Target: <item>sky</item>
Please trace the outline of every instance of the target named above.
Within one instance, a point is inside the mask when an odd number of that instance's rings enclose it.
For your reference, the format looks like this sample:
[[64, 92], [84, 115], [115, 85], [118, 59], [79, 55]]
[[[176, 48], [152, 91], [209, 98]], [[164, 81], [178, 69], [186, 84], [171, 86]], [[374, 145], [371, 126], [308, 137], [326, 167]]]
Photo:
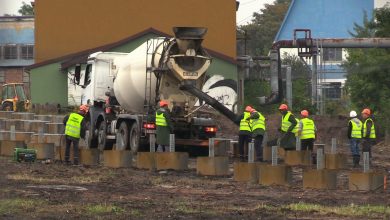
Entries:
[[[275, 1], [273, 0], [239, 0], [240, 4], [239, 8], [236, 15], [236, 21], [237, 25], [242, 25], [246, 24], [252, 20], [252, 16], [254, 12], [258, 12], [261, 10], [260, 9], [264, 8], [264, 4], [271, 4]], [[22, 5], [22, 1], [23, 2], [29, 3], [34, 0], [0, 0], [0, 16], [4, 15], [5, 14], [10, 14], [19, 15], [18, 11]]]

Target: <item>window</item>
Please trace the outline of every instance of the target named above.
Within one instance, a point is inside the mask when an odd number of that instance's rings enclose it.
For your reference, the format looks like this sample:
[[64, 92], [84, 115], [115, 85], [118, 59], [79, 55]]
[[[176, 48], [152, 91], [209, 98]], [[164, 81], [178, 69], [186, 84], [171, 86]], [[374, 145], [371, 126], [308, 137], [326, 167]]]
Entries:
[[331, 99], [340, 99], [341, 97], [341, 83], [330, 83], [329, 85], [324, 88], [324, 91], [326, 98]]
[[4, 46], [4, 59], [17, 59], [17, 46], [15, 45], [8, 45]]
[[0, 45], [0, 59], [3, 59], [3, 47], [4, 46]]
[[323, 60], [326, 61], [342, 61], [342, 48], [323, 48]]
[[21, 59], [27, 59], [25, 60], [32, 59], [34, 58], [34, 46], [32, 45], [25, 45], [21, 46]]
[[84, 86], [86, 86], [90, 84], [91, 80], [92, 64], [88, 64], [85, 71]]

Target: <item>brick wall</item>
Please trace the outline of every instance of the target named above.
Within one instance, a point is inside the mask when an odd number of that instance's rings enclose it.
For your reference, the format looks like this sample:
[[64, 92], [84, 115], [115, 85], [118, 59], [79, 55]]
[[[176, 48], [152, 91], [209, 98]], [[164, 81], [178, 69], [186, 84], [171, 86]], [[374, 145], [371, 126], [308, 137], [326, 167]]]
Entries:
[[[0, 86], [1, 86], [6, 83], [24, 83], [25, 92], [28, 97], [30, 98], [30, 84], [29, 75], [26, 73], [24, 73], [24, 68], [0, 68]], [[0, 91], [1, 93], [1, 89]]]

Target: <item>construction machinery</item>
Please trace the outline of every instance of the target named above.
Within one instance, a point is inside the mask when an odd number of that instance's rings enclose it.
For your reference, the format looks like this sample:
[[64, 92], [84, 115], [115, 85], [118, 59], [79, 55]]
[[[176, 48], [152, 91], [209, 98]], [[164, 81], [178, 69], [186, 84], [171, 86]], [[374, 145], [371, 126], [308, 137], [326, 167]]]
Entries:
[[27, 111], [29, 108], [30, 101], [28, 99], [25, 93], [24, 87], [24, 83], [7, 83], [2, 86], [2, 94], [1, 109], [4, 111]]
[[[176, 139], [176, 144], [199, 146], [208, 146], [208, 138], [215, 137], [217, 129], [215, 121], [206, 114], [199, 111], [195, 104], [199, 99], [213, 107], [234, 121], [236, 115], [216, 100], [201, 91], [201, 87], [205, 83], [206, 72], [211, 63], [211, 57], [201, 45], [204, 35], [208, 32], [206, 28], [173, 27], [175, 37], [171, 38], [163, 37], [153, 38], [144, 43], [130, 53], [100, 52], [89, 55], [84, 74], [75, 71], [75, 76], [79, 76], [74, 81], [83, 88], [81, 104], [88, 104], [90, 108], [89, 114], [86, 118], [87, 122], [86, 142], [89, 148], [97, 147], [101, 149], [110, 148], [115, 142], [116, 150], [129, 149], [134, 152], [138, 152], [140, 146], [147, 146], [150, 134], [155, 133], [155, 112], [159, 100], [168, 100], [174, 126], [174, 132]], [[79, 72], [81, 68], [76, 68]]]

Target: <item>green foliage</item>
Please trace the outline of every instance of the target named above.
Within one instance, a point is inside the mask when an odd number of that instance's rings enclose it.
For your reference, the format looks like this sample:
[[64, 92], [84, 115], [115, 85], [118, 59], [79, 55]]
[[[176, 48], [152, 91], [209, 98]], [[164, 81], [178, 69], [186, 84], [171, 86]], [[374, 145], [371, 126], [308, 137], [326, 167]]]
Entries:
[[18, 13], [24, 16], [29, 16], [34, 15], [34, 10], [32, 6], [33, 5], [28, 4], [24, 2], [22, 2], [23, 5], [21, 7], [18, 11]]
[[[344, 65], [348, 73], [346, 87], [353, 103], [360, 109], [368, 107], [373, 110], [377, 118], [382, 119], [376, 121], [382, 124], [382, 127], [389, 129], [390, 117], [389, 119], [390, 111], [390, 49], [350, 49], [348, 51], [349, 55]], [[377, 9], [374, 14], [376, 18], [372, 21], [365, 21], [364, 28], [356, 25], [354, 29], [356, 33], [352, 36], [361, 37], [370, 37], [374, 34], [375, 37], [390, 37], [390, 8], [386, 8]]]
[[290, 4], [291, 0], [278, 0], [271, 4], [265, 4], [265, 8], [261, 9], [261, 13], [254, 13], [254, 18], [250, 24], [239, 26], [237, 31], [239, 36], [243, 37], [247, 37], [247, 51], [244, 51], [245, 44], [244, 40], [239, 41], [238, 48], [239, 54], [247, 54], [253, 56], [263, 55], [267, 55], [269, 50], [276, 35], [278, 31]]
[[292, 90], [293, 94], [292, 107], [293, 112], [299, 112], [304, 109], [308, 110], [311, 114], [316, 112], [315, 107], [311, 103], [310, 88], [310, 78], [311, 70], [302, 62], [298, 56], [292, 55], [284, 54], [284, 59], [282, 60], [282, 64], [291, 66], [291, 72], [293, 80], [292, 81]]

